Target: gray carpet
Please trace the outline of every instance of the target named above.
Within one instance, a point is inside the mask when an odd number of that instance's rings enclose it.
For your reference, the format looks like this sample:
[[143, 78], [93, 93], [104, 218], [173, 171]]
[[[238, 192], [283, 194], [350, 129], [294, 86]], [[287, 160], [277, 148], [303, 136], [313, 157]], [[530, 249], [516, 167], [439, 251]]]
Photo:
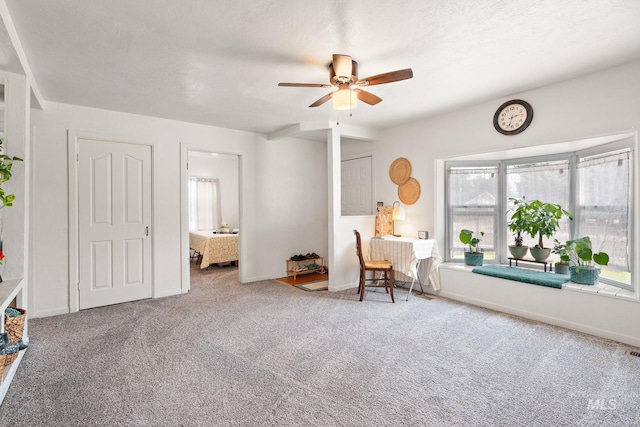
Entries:
[[640, 359], [625, 355], [624, 345], [438, 298], [428, 300], [414, 296], [405, 302], [400, 289], [393, 305], [385, 293], [367, 292], [364, 303], [358, 302], [356, 292], [308, 292], [272, 281], [239, 285], [235, 267], [216, 268], [205, 272], [193, 268], [192, 291], [187, 295], [129, 303], [29, 321], [31, 344], [0, 410], [0, 426], [345, 426], [625, 426], [640, 425]]

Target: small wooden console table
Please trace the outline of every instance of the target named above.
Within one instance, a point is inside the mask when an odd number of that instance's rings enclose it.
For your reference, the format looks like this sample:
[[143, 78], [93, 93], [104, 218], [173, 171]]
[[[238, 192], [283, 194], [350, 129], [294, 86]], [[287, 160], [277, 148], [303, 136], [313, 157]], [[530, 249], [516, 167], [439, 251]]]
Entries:
[[518, 267], [518, 262], [534, 263], [539, 264], [543, 264], [544, 266], [544, 270], [546, 273], [547, 269], [547, 265], [549, 265], [549, 272], [553, 272], [553, 266], [552, 262], [546, 261], [538, 261], [534, 259], [521, 259], [512, 257], [508, 257], [510, 268], [512, 265], [512, 261], [515, 261], [515, 266]]

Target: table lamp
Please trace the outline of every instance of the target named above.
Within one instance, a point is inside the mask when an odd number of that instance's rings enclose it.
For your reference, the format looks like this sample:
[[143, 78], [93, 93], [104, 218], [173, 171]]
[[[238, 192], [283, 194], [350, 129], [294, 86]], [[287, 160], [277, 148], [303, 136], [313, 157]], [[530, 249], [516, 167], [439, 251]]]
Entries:
[[392, 232], [394, 236], [399, 237], [400, 237], [400, 235], [396, 235], [395, 232], [395, 221], [397, 220], [404, 221], [406, 218], [405, 209], [401, 206], [399, 201], [395, 201], [393, 204], [392, 217], [393, 224], [393, 228]]

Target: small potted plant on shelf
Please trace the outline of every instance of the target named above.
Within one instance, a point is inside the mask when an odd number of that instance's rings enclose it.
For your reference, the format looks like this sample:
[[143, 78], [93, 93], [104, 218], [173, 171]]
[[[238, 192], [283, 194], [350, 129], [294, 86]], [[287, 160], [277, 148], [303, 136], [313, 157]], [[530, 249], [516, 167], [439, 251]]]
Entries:
[[533, 238], [538, 237], [538, 243], [533, 247], [529, 248], [531, 255], [538, 261], [545, 261], [549, 256], [551, 252], [551, 248], [545, 248], [543, 240], [544, 237], [550, 238], [555, 233], [559, 226], [559, 222], [564, 216], [571, 220], [573, 219], [572, 215], [558, 204], [546, 203], [538, 200], [534, 200], [528, 203], [527, 233]]
[[573, 282], [588, 285], [593, 285], [599, 280], [600, 269], [594, 266], [597, 264], [603, 266], [608, 265], [609, 259], [609, 255], [604, 252], [593, 253], [591, 239], [587, 236], [566, 242], [566, 245], [570, 262], [569, 270], [570, 272], [570, 280]]
[[513, 202], [514, 207], [510, 210], [511, 216], [507, 224], [508, 229], [515, 234], [514, 236], [515, 242], [513, 245], [509, 245], [509, 250], [513, 258], [522, 259], [526, 254], [528, 250], [528, 246], [523, 244], [523, 240], [522, 233], [527, 232], [528, 222], [529, 221], [528, 204], [523, 195], [522, 199], [510, 198], [509, 201]]
[[554, 239], [554, 247], [551, 252], [559, 256], [559, 261], [555, 262], [555, 273], [568, 275], [569, 271], [570, 251], [566, 244], [561, 243], [558, 239]]
[[23, 161], [21, 158], [13, 156], [9, 156], [3, 153], [2, 143], [4, 142], [0, 138], [0, 209], [5, 206], [12, 206], [15, 196], [14, 194], [5, 194], [5, 193], [1, 185], [5, 182], [9, 181], [12, 176], [12, 169], [14, 161]]
[[[468, 246], [468, 250], [464, 252], [465, 261], [465, 265], [474, 266], [479, 266], [483, 265], [483, 258], [484, 254], [479, 245], [481, 238], [473, 237], [473, 231], [466, 229], [460, 230], [459, 238], [462, 243]], [[480, 236], [484, 236], [484, 232], [479, 232]]]

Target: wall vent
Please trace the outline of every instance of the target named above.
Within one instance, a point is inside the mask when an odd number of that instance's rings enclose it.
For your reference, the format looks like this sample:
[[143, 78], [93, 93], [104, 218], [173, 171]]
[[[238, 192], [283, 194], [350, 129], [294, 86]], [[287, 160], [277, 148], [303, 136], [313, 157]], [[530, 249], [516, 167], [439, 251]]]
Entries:
[[640, 357], [640, 350], [638, 350], [628, 349], [625, 354], [630, 356], [639, 357]]

